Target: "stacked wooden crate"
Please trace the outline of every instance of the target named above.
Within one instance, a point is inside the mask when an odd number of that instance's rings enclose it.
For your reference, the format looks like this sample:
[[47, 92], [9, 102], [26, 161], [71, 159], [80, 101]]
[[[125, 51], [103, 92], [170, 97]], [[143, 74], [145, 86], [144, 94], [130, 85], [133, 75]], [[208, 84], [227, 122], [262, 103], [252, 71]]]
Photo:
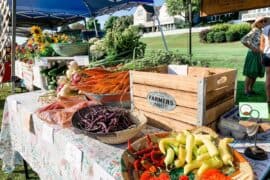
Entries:
[[[177, 66], [167, 66], [169, 67], [157, 68], [159, 73], [153, 72], [130, 71], [131, 85], [132, 108], [142, 110], [152, 123], [161, 125], [175, 130], [190, 129], [196, 126], [200, 126], [204, 125], [213, 126], [213, 125], [220, 115], [229, 110], [235, 104], [236, 80], [237, 72], [235, 69], [215, 68], [191, 67], [187, 67], [186, 75], [177, 75]], [[167, 74], [172, 72], [175, 74]]]

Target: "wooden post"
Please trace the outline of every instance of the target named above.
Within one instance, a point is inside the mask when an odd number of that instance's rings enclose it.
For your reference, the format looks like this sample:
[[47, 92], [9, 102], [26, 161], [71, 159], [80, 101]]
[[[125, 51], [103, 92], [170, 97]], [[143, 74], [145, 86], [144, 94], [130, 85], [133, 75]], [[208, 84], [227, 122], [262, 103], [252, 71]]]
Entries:
[[192, 58], [192, 7], [191, 0], [189, 0], [188, 8], [189, 12], [189, 55], [191, 61]]
[[130, 81], [130, 99], [131, 103], [130, 101], [131, 105], [131, 111], [134, 111], [135, 108], [134, 103], [134, 98], [133, 83], [133, 75], [132, 71], [129, 71]]
[[11, 77], [12, 89], [12, 93], [16, 92], [15, 91], [15, 61], [16, 45], [16, 0], [12, 0], [12, 34], [11, 51]]
[[207, 79], [203, 78], [202, 79], [198, 81], [198, 98], [197, 96], [198, 100], [198, 112], [197, 116], [198, 116], [197, 126], [203, 126], [204, 124], [205, 115], [206, 109], [206, 80]]

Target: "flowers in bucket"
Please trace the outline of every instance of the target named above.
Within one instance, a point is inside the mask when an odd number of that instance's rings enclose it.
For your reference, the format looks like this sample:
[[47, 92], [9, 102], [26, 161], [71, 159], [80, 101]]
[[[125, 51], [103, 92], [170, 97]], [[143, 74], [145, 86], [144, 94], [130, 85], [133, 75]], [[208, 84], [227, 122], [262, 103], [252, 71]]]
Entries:
[[67, 35], [63, 34], [59, 34], [46, 32], [43, 32], [41, 28], [37, 26], [32, 26], [30, 30], [32, 36], [28, 39], [27, 43], [27, 47], [34, 51], [33, 55], [36, 56], [54, 56], [55, 54], [55, 53], [53, 49], [50, 45], [52, 43], [66, 43], [70, 41], [70, 39]]

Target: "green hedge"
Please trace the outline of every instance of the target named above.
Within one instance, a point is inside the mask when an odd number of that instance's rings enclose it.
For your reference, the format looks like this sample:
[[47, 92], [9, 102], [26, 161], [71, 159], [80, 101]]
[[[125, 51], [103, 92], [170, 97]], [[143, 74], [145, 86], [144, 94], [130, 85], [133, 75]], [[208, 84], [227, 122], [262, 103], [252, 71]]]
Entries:
[[200, 41], [200, 42], [204, 43], [207, 42], [207, 36], [208, 32], [212, 31], [210, 29], [207, 29], [200, 31], [199, 35]]
[[220, 43], [221, 42], [229, 42], [238, 41], [251, 30], [251, 28], [250, 24], [246, 23], [236, 24], [229, 24], [223, 23], [225, 24], [219, 24], [214, 26], [210, 29], [205, 30], [201, 31], [199, 36], [201, 42], [213, 43], [216, 42]]
[[212, 31], [217, 32], [224, 31], [225, 32], [230, 28], [231, 24], [223, 23], [224, 24], [220, 24], [214, 25], [211, 29]]
[[214, 37], [213, 38], [215, 42], [220, 43], [227, 41], [226, 40], [225, 31], [220, 31], [218, 32], [214, 32]]
[[213, 31], [211, 31], [207, 33], [207, 42], [209, 43], [213, 43], [214, 41], [214, 33], [216, 32]]
[[226, 32], [226, 40], [227, 42], [231, 42], [239, 40], [240, 38], [239, 39], [240, 35], [239, 32], [234, 30], [230, 30]]

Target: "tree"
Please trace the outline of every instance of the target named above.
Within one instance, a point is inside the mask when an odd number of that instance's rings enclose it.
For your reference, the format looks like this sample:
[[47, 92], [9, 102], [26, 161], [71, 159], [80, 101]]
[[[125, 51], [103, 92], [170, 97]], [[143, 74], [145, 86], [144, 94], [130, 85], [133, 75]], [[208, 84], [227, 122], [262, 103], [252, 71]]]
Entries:
[[115, 16], [110, 16], [108, 20], [105, 22], [104, 26], [104, 30], [107, 31], [108, 29], [112, 29], [114, 24], [119, 17]]
[[[168, 12], [171, 16], [178, 15], [183, 15], [184, 13], [184, 17], [187, 18], [188, 12], [188, 4], [189, 0], [166, 0], [167, 8], [168, 8]], [[191, 0], [192, 8], [192, 12], [193, 14], [198, 12], [200, 4], [199, 5], [199, 0]]]
[[89, 20], [87, 22], [87, 29], [90, 30], [95, 30], [94, 21], [96, 23], [97, 31], [100, 31], [100, 26], [101, 28], [100, 24], [97, 19], [93, 18], [89, 18]]

